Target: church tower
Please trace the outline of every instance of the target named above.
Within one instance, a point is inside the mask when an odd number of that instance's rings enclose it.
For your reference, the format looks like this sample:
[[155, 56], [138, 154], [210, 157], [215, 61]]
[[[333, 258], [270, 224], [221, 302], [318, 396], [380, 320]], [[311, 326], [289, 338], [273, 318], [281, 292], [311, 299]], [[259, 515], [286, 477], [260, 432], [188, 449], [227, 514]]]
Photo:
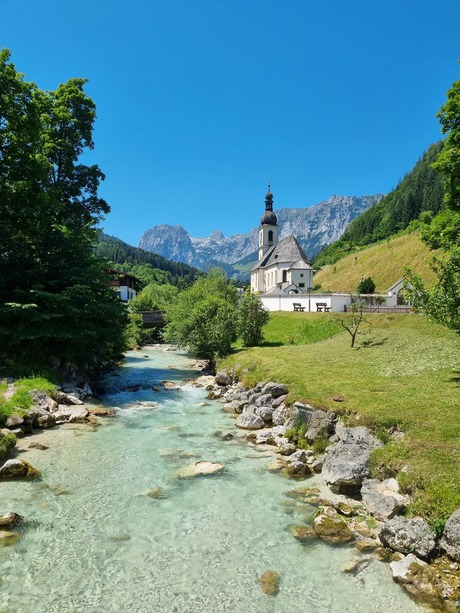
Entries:
[[258, 240], [258, 258], [261, 259], [270, 248], [278, 243], [278, 228], [276, 215], [273, 211], [273, 195], [270, 190], [270, 181], [268, 184], [268, 190], [265, 197], [265, 211], [261, 218], [261, 220], [258, 232], [259, 239]]

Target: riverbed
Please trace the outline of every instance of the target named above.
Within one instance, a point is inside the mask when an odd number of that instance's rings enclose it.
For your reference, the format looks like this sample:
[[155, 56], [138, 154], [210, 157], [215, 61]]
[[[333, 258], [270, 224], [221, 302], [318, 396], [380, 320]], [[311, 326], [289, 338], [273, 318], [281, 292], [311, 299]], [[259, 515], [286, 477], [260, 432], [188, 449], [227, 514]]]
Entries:
[[[43, 472], [41, 481], [0, 483], [1, 512], [14, 511], [26, 517], [18, 544], [0, 549], [0, 613], [122, 613], [126, 612], [229, 613], [414, 613], [421, 610], [392, 579], [389, 566], [374, 559], [355, 576], [341, 571], [343, 564], [361, 555], [349, 546], [333, 547], [318, 541], [304, 546], [293, 538], [288, 526], [301, 523], [310, 510], [298, 505], [288, 493], [297, 487], [314, 486], [320, 477], [298, 482], [265, 469], [273, 455], [250, 446], [220, 402], [206, 399], [206, 391], [182, 385], [193, 373], [188, 356], [153, 348], [128, 353], [124, 365], [107, 379], [106, 405], [116, 407], [117, 416], [103, 419], [97, 428], [86, 425], [70, 425], [35, 435], [32, 440], [50, 445], [46, 451], [29, 450], [19, 454]], [[225, 469], [217, 475], [179, 480], [176, 471], [197, 459], [223, 463]], [[257, 580], [268, 569], [280, 575], [280, 590], [277, 596], [264, 595]], [[181, 389], [155, 391], [162, 380], [176, 381]], [[221, 435], [232, 432], [236, 438], [222, 442]], [[121, 391], [128, 386], [136, 386], [137, 391]]]

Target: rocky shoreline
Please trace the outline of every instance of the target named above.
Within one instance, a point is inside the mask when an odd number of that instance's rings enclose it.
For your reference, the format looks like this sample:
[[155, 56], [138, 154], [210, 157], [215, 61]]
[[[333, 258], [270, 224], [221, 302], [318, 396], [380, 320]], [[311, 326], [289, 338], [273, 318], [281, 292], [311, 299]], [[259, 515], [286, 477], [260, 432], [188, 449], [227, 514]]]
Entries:
[[[209, 398], [221, 400], [224, 411], [234, 418], [236, 427], [245, 430], [248, 443], [261, 450], [272, 450], [273, 458], [266, 468], [303, 482], [314, 474], [321, 475], [326, 487], [303, 487], [290, 491], [290, 496], [298, 502], [313, 505], [316, 509], [309, 521], [292, 527], [291, 532], [296, 539], [304, 543], [316, 538], [332, 544], [349, 543], [361, 554], [343, 568], [344, 572], [358, 574], [375, 558], [389, 563], [395, 581], [420, 603], [434, 611], [457, 611], [460, 598], [460, 509], [454, 512], [448, 520], [441, 536], [437, 535], [422, 517], [405, 517], [404, 513], [410, 501], [408, 496], [400, 493], [397, 479], [381, 480], [370, 478], [370, 458], [372, 451], [383, 445], [366, 426], [346, 427], [334, 411], [324, 411], [296, 401], [291, 407], [286, 402], [289, 390], [285, 385], [275, 382], [261, 382], [252, 388], [246, 388], [229, 373], [220, 370], [215, 376], [207, 375], [199, 377], [189, 384], [207, 389]], [[222, 435], [222, 441], [233, 439], [233, 434]]]
[[[303, 544], [318, 538], [331, 545], [347, 543], [354, 547], [357, 555], [344, 566], [343, 571], [357, 575], [376, 558], [389, 563], [395, 581], [404, 587], [410, 595], [433, 611], [456, 611], [460, 595], [460, 509], [451, 515], [441, 536], [437, 535], [422, 517], [406, 518], [403, 513], [411, 500], [399, 492], [397, 479], [378, 480], [370, 478], [370, 458], [372, 451], [383, 445], [366, 427], [346, 427], [333, 411], [324, 411], [303, 403], [287, 404], [289, 388], [277, 382], [261, 382], [252, 388], [246, 388], [229, 373], [221, 371], [214, 375], [202, 375], [187, 383], [208, 390], [208, 397], [222, 402], [224, 411], [234, 418], [236, 427], [245, 431], [248, 444], [261, 451], [270, 451], [272, 458], [266, 468], [273, 472], [280, 472], [303, 485], [287, 493], [293, 505], [307, 505], [314, 510], [305, 521], [290, 527], [291, 535]], [[116, 416], [116, 411], [95, 403], [91, 388], [85, 384], [66, 386], [50, 395], [38, 390], [32, 390], [33, 407], [10, 415], [0, 433], [0, 480], [35, 479], [41, 474], [25, 460], [10, 456], [16, 445], [20, 453], [29, 449], [46, 450], [47, 446], [23, 437], [61, 425], [97, 426], [100, 417]], [[14, 529], [24, 519], [11, 510], [0, 516], [0, 546], [14, 545], [21, 536]], [[223, 466], [204, 462], [188, 468], [179, 478], [211, 473], [220, 470]], [[260, 579], [261, 587], [268, 594], [278, 580], [275, 574]], [[304, 487], [305, 481], [314, 475], [323, 480], [323, 486]], [[220, 435], [223, 442], [234, 439], [235, 434], [229, 433]], [[178, 389], [175, 383], [163, 382], [163, 389]], [[12, 394], [14, 385], [10, 384], [7, 394]]]

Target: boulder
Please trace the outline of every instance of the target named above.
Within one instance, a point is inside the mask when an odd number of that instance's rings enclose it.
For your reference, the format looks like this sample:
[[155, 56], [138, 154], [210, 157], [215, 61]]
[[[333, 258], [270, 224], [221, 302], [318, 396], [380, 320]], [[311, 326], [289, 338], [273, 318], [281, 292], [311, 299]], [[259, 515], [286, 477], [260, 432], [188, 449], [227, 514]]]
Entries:
[[13, 413], [8, 416], [5, 422], [5, 426], [10, 429], [15, 429], [19, 428], [23, 429], [24, 424], [24, 420], [23, 416], [17, 413]]
[[457, 509], [447, 520], [443, 534], [440, 543], [441, 548], [446, 552], [448, 556], [455, 560], [456, 562], [460, 562], [460, 509]]
[[275, 408], [272, 414], [272, 423], [277, 426], [285, 423], [288, 418], [290, 411], [290, 409], [283, 404], [281, 404], [276, 408]]
[[334, 512], [325, 510], [314, 519], [313, 526], [316, 535], [323, 540], [328, 543], [336, 544], [349, 542], [353, 539], [353, 535], [344, 519]]
[[28, 445], [30, 449], [47, 450], [49, 447], [40, 443], [36, 442], [32, 442]]
[[285, 456], [289, 456], [293, 454], [296, 450], [297, 449], [295, 445], [287, 440], [287, 439], [282, 438], [278, 443], [278, 452], [281, 455]]
[[217, 473], [223, 470], [224, 466], [219, 463], [214, 463], [207, 461], [198, 461], [184, 467], [177, 472], [177, 477], [182, 479], [187, 478], [193, 478], [193, 477], [209, 475]]
[[272, 422], [273, 409], [271, 407], [267, 406], [256, 407], [258, 409], [254, 412], [258, 415], [263, 419], [265, 423], [271, 424]]
[[334, 429], [336, 417], [336, 413], [332, 411], [325, 412], [316, 408], [311, 414], [305, 436], [306, 439], [311, 443], [323, 434], [330, 435]]
[[231, 384], [231, 379], [227, 372], [225, 370], [221, 370], [216, 373], [215, 378], [216, 383], [220, 386], [227, 386]]
[[315, 533], [313, 529], [306, 525], [302, 524], [300, 525], [293, 525], [288, 528], [290, 532], [296, 540], [303, 543], [310, 542], [317, 538]]
[[56, 424], [56, 420], [55, 416], [51, 414], [46, 410], [40, 407], [36, 407], [35, 410], [34, 421], [33, 423], [34, 427], [39, 428], [45, 429], [54, 427]]
[[261, 587], [262, 592], [270, 596], [275, 596], [279, 593], [280, 579], [279, 574], [275, 571], [270, 570], [263, 573], [257, 580]]
[[327, 449], [322, 470], [322, 474], [324, 478], [329, 485], [340, 487], [346, 486], [356, 487], [360, 486], [363, 480], [369, 476], [369, 464], [371, 451], [383, 445], [365, 427], [347, 428], [337, 424], [336, 432], [340, 440], [337, 444]]
[[256, 445], [262, 444], [266, 444], [275, 445], [274, 435], [272, 429], [264, 429], [255, 433], [246, 435], [254, 438], [250, 438]]
[[406, 504], [406, 498], [399, 493], [399, 486], [397, 480], [393, 478], [382, 481], [375, 479], [365, 479], [362, 484], [361, 490], [362, 500], [365, 507], [371, 513], [378, 519], [382, 521], [386, 521], [396, 515], [403, 509]]
[[293, 477], [303, 478], [311, 474], [311, 470], [307, 464], [303, 462], [297, 461], [288, 461], [286, 467], [283, 472], [286, 476]]
[[288, 395], [286, 394], [284, 394], [282, 395], [272, 399], [271, 406], [275, 409], [282, 405], [285, 401], [286, 400]]
[[113, 408], [100, 406], [96, 406], [92, 407], [88, 406], [87, 409], [90, 414], [99, 417], [111, 417], [116, 415], [116, 411]]
[[321, 473], [323, 468], [325, 458], [324, 454], [315, 459], [311, 464], [311, 468], [313, 472], [317, 473]]
[[267, 382], [262, 388], [262, 394], [270, 394], [273, 398], [277, 398], [283, 395], [288, 395], [288, 389], [286, 385], [275, 382]]
[[9, 528], [15, 526], [23, 521], [23, 517], [16, 513], [12, 512], [8, 512], [0, 516], [0, 528]]
[[18, 533], [8, 531], [0, 530], [0, 546], [9, 546], [14, 544], [19, 540], [20, 536]]
[[287, 461], [290, 462], [301, 462], [305, 463], [307, 459], [307, 456], [304, 450], [299, 449], [293, 453], [288, 456]]
[[413, 596], [417, 599], [431, 606], [444, 608], [441, 594], [436, 585], [436, 573], [428, 564], [421, 560], [411, 553], [401, 560], [391, 562], [390, 565], [393, 575], [393, 579], [400, 584]]
[[237, 427], [244, 429], [251, 429], [251, 430], [264, 428], [265, 424], [264, 420], [258, 415], [249, 412], [245, 412], [239, 415], [235, 423]]
[[293, 428], [296, 424], [298, 419], [299, 413], [300, 413], [298, 407], [297, 409], [295, 405], [294, 406], [289, 408], [286, 412], [286, 417], [284, 423], [287, 429]]
[[32, 479], [38, 478], [41, 474], [27, 462], [23, 460], [12, 459], [5, 462], [3, 466], [0, 469], [0, 480]]
[[58, 408], [58, 403], [52, 398], [47, 395], [45, 391], [35, 389], [31, 390], [30, 394], [33, 400], [34, 408], [43, 410], [49, 413], [54, 411]]
[[77, 422], [85, 422], [89, 414], [85, 407], [79, 406], [63, 405], [59, 405], [57, 411], [53, 415], [57, 423], [63, 423], [68, 422], [72, 423]]
[[421, 558], [430, 558], [436, 547], [435, 533], [431, 529], [424, 519], [417, 517], [409, 519], [397, 516], [386, 522], [380, 530], [379, 537], [382, 543], [388, 547], [404, 554], [412, 553]]
[[270, 406], [272, 402], [272, 398], [270, 394], [263, 394], [259, 396], [258, 396], [254, 403], [257, 407]]

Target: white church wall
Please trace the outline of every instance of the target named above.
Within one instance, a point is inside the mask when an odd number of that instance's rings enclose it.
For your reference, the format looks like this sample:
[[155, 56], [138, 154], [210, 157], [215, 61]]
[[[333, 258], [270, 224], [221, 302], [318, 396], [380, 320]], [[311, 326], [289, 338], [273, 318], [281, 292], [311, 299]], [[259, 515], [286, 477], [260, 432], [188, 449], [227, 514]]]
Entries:
[[294, 303], [299, 304], [305, 309], [305, 312], [317, 312], [317, 303], [325, 304], [329, 307], [331, 312], [343, 312], [345, 306], [349, 306], [351, 302], [350, 294], [315, 294], [310, 295], [306, 294], [297, 294], [273, 296], [260, 296], [263, 305], [269, 312], [284, 311], [294, 311]]

